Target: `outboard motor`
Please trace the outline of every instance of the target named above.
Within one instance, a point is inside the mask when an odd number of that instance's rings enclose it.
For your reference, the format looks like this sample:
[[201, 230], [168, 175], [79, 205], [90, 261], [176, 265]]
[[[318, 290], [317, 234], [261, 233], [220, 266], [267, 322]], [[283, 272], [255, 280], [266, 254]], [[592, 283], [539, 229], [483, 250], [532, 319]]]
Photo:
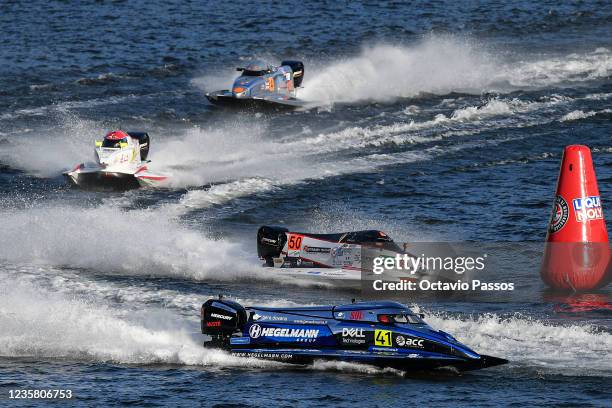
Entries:
[[286, 233], [289, 229], [281, 227], [263, 226], [259, 228], [257, 235], [257, 249], [259, 258], [266, 260], [266, 266], [274, 266], [273, 258], [279, 258], [287, 239]]
[[299, 61], [284, 61], [280, 64], [283, 66], [288, 66], [292, 69], [293, 73], [293, 79], [295, 88], [300, 87], [304, 77], [304, 66], [303, 62]]
[[234, 333], [242, 328], [247, 320], [247, 313], [244, 307], [234, 301], [219, 299], [209, 299], [201, 306], [201, 329], [202, 333], [211, 336], [212, 340], [204, 345], [218, 347], [225, 346], [230, 343], [226, 340]]
[[148, 154], [150, 146], [150, 139], [148, 133], [144, 132], [127, 132], [131, 137], [136, 139], [139, 141], [140, 151], [141, 160], [146, 161]]

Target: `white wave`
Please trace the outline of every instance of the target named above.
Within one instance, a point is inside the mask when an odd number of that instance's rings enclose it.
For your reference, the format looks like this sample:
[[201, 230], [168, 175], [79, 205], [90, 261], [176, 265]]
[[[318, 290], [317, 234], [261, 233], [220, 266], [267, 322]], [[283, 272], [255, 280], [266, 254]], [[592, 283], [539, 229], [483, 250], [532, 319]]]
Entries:
[[198, 321], [188, 320], [161, 309], [148, 309], [136, 312], [123, 313], [85, 298], [70, 298], [13, 280], [3, 280], [0, 284], [0, 355], [7, 357], [22, 357], [82, 359], [98, 361], [134, 364], [155, 364], [159, 363], [195, 365], [218, 367], [273, 367], [279, 364], [257, 360], [235, 358], [220, 350], [204, 349], [201, 344], [201, 335], [195, 334], [198, 329]]
[[9, 143], [0, 144], [0, 162], [7, 164], [15, 168], [21, 169], [39, 177], [48, 177], [57, 176], [60, 171], [72, 168], [79, 163], [93, 160], [93, 141], [105, 134], [106, 129], [102, 123], [83, 119], [69, 112], [58, 114], [59, 127], [33, 131], [21, 134], [11, 134], [8, 139]]
[[[263, 178], [276, 179], [279, 174], [284, 174], [282, 178], [301, 177], [309, 166], [301, 162], [304, 153], [290, 150], [286, 145], [266, 139], [267, 126], [266, 122], [248, 123], [235, 122], [220, 126], [204, 128], [195, 127], [185, 131], [178, 137], [160, 140], [152, 155], [153, 162], [160, 172], [171, 174], [171, 186], [199, 186], [209, 183], [222, 183], [246, 177], [257, 176]], [[291, 161], [293, 171], [287, 173]]]
[[599, 111], [587, 111], [587, 112], [580, 110], [576, 110], [572, 111], [561, 117], [560, 121], [563, 122], [578, 120], [583, 119], [604, 113], [612, 113], [612, 109], [606, 109]]
[[400, 97], [411, 97], [423, 93], [447, 94], [453, 91], [479, 93], [495, 74], [495, 66], [492, 59], [476, 44], [450, 37], [431, 37], [412, 47], [392, 45], [379, 45], [364, 48], [359, 56], [348, 57], [319, 68], [315, 67], [306, 71], [314, 74], [305, 78], [304, 89], [300, 90], [299, 97], [309, 101], [323, 103], [352, 102], [367, 100], [387, 101]]
[[28, 263], [85, 268], [114, 273], [174, 276], [196, 279], [232, 280], [239, 276], [256, 278], [259, 270], [257, 260], [238, 245], [224, 240], [208, 238], [200, 232], [187, 229], [161, 211], [134, 210], [128, 212], [114, 206], [91, 208], [51, 205], [46, 207], [0, 210], [0, 216], [3, 220], [3, 226], [0, 230], [0, 259], [14, 263]]
[[501, 79], [506, 79], [515, 87], [547, 87], [562, 84], [567, 84], [588, 81], [608, 77], [612, 72], [612, 53], [607, 48], [599, 48], [592, 52], [574, 53], [567, 55], [523, 61], [515, 64], [508, 64], [497, 77]]
[[[110, 308], [121, 308], [122, 314], [156, 305], [191, 318], [197, 315], [199, 306], [207, 299], [217, 297], [218, 292], [204, 293], [160, 288], [156, 283], [143, 280], [136, 285], [131, 281], [117, 281], [98, 274], [84, 273], [82, 270], [24, 263], [18, 264], [0, 263], [0, 276], [3, 281], [15, 281], [22, 285], [27, 285], [55, 293], [66, 298], [86, 298], [97, 303], [106, 304]], [[296, 303], [295, 301], [276, 296], [272, 299], [253, 298], [241, 296], [232, 296], [232, 300], [244, 305], [255, 305], [269, 307], [289, 307], [309, 305], [314, 306], [315, 304]]]
[[526, 316], [501, 317], [491, 314], [462, 319], [441, 314], [432, 314], [427, 316], [427, 322], [436, 328], [450, 333], [459, 340], [480, 353], [509, 359], [512, 366], [531, 366], [562, 375], [596, 375], [612, 376], [612, 368], [609, 363], [612, 359], [612, 334], [598, 330], [594, 327], [586, 324], [556, 325], [531, 318]]
[[129, 94], [131, 95], [119, 96], [114, 96], [103, 98], [97, 98], [85, 100], [71, 100], [58, 102], [48, 105], [30, 108], [24, 108], [8, 113], [4, 113], [0, 118], [5, 120], [12, 119], [19, 117], [39, 116], [63, 114], [68, 114], [71, 109], [90, 108], [101, 106], [118, 104], [127, 101], [138, 98], [142, 98], [146, 95], [139, 95]]
[[[87, 294], [71, 295], [44, 289], [19, 277], [3, 277], [0, 288], [0, 357], [25, 357], [79, 359], [128, 364], [160, 364], [200, 365], [212, 368], [239, 367], [279, 369], [282, 364], [250, 359], [235, 358], [220, 350], [204, 349], [201, 345], [202, 337], [198, 332], [197, 309], [191, 317], [177, 315], [172, 311], [141, 304], [138, 308], [112, 307]], [[612, 375], [609, 363], [612, 356], [612, 335], [585, 324], [556, 325], [523, 316], [516, 316], [504, 318], [494, 315], [482, 315], [463, 319], [442, 314], [430, 314], [427, 319], [432, 326], [452, 334], [465, 344], [481, 353], [510, 359], [509, 368], [524, 367], [533, 368], [540, 372], [562, 375], [601, 376], [608, 377]], [[379, 375], [386, 374], [403, 375], [398, 371], [348, 363], [317, 362], [308, 368], [318, 370], [331, 370]]]
[[336, 361], [315, 361], [312, 365], [312, 369], [319, 371], [337, 371], [370, 375], [392, 375], [401, 377], [405, 376], [406, 372], [390, 368], [381, 368], [365, 364]]
[[204, 209], [212, 206], [226, 203], [238, 198], [254, 194], [262, 193], [276, 190], [278, 187], [272, 180], [258, 177], [252, 177], [222, 184], [214, 185], [207, 189], [203, 190], [193, 190], [189, 191], [181, 197], [178, 203], [172, 204], [167, 204], [165, 208], [175, 212], [178, 215], [194, 209]]
[[[368, 127], [352, 126], [335, 132], [323, 133], [309, 133], [297, 139], [288, 137], [277, 141], [264, 138], [265, 126], [245, 128], [235, 124], [229, 127], [204, 129], [196, 128], [190, 130], [182, 137], [163, 143], [164, 156], [154, 160], [161, 172], [173, 174], [174, 183], [180, 185], [195, 185], [206, 182], [218, 183], [207, 189], [189, 191], [176, 203], [164, 206], [170, 211], [180, 214], [193, 209], [204, 208], [225, 203], [239, 197], [273, 191], [280, 186], [302, 182], [308, 179], [317, 179], [355, 172], [373, 170], [382, 166], [426, 160], [445, 152], [439, 148], [414, 150], [392, 154], [363, 154], [357, 157], [343, 158], [341, 152], [382, 146], [391, 143], [399, 145], [417, 145], [467, 133], [457, 126], [455, 130], [440, 133], [439, 129], [445, 130], [454, 124], [464, 126], [474, 123], [470, 134], [492, 128], [542, 122], [542, 118], [528, 116], [540, 110], [546, 110], [556, 105], [571, 102], [568, 98], [555, 97], [540, 101], [524, 101], [517, 99], [491, 99], [482, 105], [457, 109], [449, 116], [438, 114], [432, 119], [421, 122], [409, 121]], [[495, 120], [484, 121], [502, 116], [512, 121]]]
[[413, 97], [423, 93], [443, 95], [455, 92], [478, 94], [485, 92], [508, 92], [519, 89], [548, 87], [609, 77], [612, 72], [612, 53], [605, 48], [589, 52], [557, 56], [540, 55], [532, 56], [519, 55], [512, 57], [493, 50], [483, 44], [461, 38], [432, 36], [415, 45], [409, 46], [382, 44], [363, 48], [359, 55], [339, 59], [327, 64], [310, 63], [310, 77], [305, 78], [304, 89], [300, 90], [299, 97], [311, 102], [321, 104], [346, 103], [370, 100], [377, 101], [388, 101], [403, 97]]

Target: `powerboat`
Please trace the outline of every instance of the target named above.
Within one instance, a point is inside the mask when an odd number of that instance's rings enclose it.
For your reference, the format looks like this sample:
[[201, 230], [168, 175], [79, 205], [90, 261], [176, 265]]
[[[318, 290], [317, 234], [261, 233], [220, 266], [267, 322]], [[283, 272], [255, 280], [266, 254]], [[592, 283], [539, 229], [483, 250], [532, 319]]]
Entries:
[[206, 94], [207, 99], [214, 105], [225, 107], [244, 108], [287, 108], [291, 109], [305, 106], [303, 101], [297, 98], [297, 90], [301, 85], [304, 75], [304, 64], [299, 61], [283, 61], [280, 66], [275, 66], [264, 61], [253, 61], [236, 70], [242, 73], [234, 81], [231, 89], [211, 92]]
[[116, 189], [128, 189], [143, 186], [156, 186], [165, 181], [168, 176], [154, 173], [149, 170], [150, 160], [147, 159], [150, 147], [150, 138], [147, 132], [127, 132], [120, 130], [110, 131], [102, 140], [95, 141], [95, 163], [79, 163], [72, 170], [62, 173], [72, 185], [86, 188], [109, 187]]
[[431, 327], [423, 320], [424, 316], [399, 303], [390, 301], [362, 302], [332, 306], [298, 307], [283, 308], [271, 307], [244, 307], [237, 302], [221, 298], [208, 299], [202, 306], [200, 312], [202, 334], [206, 335], [204, 346], [225, 349], [234, 356], [264, 359], [297, 364], [309, 364], [315, 361], [339, 361], [387, 367], [405, 371], [428, 370], [450, 367], [460, 371], [475, 370], [505, 364], [509, 361], [502, 358], [479, 354], [449, 334]]

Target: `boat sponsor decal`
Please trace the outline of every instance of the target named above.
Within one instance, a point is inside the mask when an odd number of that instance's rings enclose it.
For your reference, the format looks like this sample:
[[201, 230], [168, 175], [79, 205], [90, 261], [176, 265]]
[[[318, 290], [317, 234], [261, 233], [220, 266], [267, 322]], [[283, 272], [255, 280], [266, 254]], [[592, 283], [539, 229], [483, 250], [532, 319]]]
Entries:
[[603, 219], [603, 213], [601, 203], [600, 196], [589, 196], [587, 197], [577, 198], [572, 201], [577, 222], [585, 222], [598, 219]]
[[231, 316], [229, 316], [216, 313], [211, 313], [211, 315], [209, 316], [225, 320], [231, 320], [234, 318]]
[[293, 323], [300, 324], [319, 324], [323, 325], [328, 323], [327, 320], [305, 320], [299, 319], [297, 320], [293, 320]]
[[343, 328], [342, 331], [342, 336], [345, 337], [356, 337], [365, 338], [364, 329], [362, 328]]
[[[288, 321], [288, 319], [286, 316], [272, 315], [264, 315], [254, 314], [253, 319], [254, 320], [260, 320], [279, 321]], [[257, 318], [254, 317], [257, 316]]]
[[330, 253], [331, 249], [332, 248], [318, 247], [314, 247], [306, 245], [304, 245], [303, 249], [305, 252], [312, 253]]
[[350, 319], [353, 320], [362, 320], [363, 318], [363, 311], [352, 311], [350, 314]]
[[385, 355], [395, 355], [393, 354], [399, 351], [397, 348], [383, 347], [379, 347], [373, 346], [368, 349], [373, 352], [377, 352], [381, 353]]
[[392, 332], [389, 330], [384, 330], [376, 329], [375, 332], [374, 340], [374, 344], [377, 346], [391, 347], [392, 345]]
[[555, 233], [562, 229], [566, 223], [569, 217], [569, 207], [566, 201], [562, 196], [558, 195], [555, 200], [549, 229], [550, 233]]
[[289, 353], [279, 353], [259, 352], [255, 352], [251, 353], [247, 352], [232, 352], [231, 355], [235, 357], [249, 357], [263, 359], [273, 359], [288, 360], [293, 359], [293, 354]]
[[346, 328], [342, 328], [342, 342], [346, 344], [366, 344], [367, 340], [366, 339], [366, 334], [363, 328], [348, 328], [344, 327]]
[[250, 344], [250, 338], [246, 337], [237, 337], [233, 338], [230, 338], [230, 344], [241, 345], [246, 344]]
[[415, 338], [409, 337], [401, 335], [397, 335], [395, 338], [395, 343], [398, 347], [415, 348], [424, 348], [425, 346], [424, 341], [426, 340]]
[[312, 341], [318, 337], [319, 333], [319, 329], [290, 328], [270, 327], [262, 327], [258, 324], [253, 324], [249, 329], [249, 336], [254, 339], [262, 337], [270, 337], [296, 339], [298, 341]]

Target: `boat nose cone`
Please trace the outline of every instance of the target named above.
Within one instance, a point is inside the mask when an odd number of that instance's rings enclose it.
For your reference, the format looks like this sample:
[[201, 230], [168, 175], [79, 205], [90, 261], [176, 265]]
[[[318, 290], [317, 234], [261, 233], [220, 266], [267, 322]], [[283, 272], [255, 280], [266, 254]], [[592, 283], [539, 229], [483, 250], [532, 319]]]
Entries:
[[233, 95], [237, 98], [245, 97], [248, 96], [249, 90], [247, 87], [238, 85], [239, 86], [234, 86], [232, 90]]

